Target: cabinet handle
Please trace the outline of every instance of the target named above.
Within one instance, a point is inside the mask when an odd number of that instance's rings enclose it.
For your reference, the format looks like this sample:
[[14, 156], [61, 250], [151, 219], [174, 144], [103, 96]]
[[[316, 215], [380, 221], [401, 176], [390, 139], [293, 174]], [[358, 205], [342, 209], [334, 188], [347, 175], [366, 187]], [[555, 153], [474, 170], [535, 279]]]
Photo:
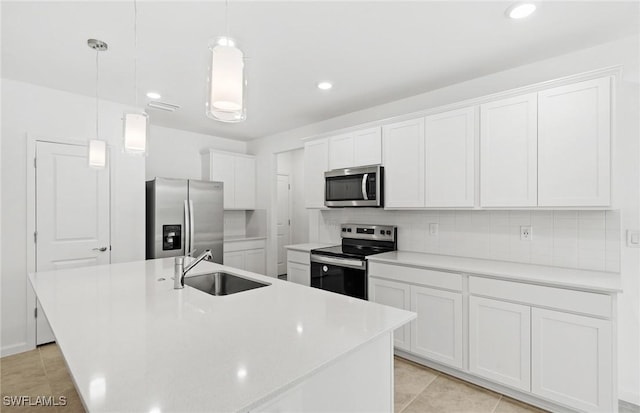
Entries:
[[105, 247], [94, 248], [91, 250], [96, 251], [105, 252], [107, 249], [106, 245]]

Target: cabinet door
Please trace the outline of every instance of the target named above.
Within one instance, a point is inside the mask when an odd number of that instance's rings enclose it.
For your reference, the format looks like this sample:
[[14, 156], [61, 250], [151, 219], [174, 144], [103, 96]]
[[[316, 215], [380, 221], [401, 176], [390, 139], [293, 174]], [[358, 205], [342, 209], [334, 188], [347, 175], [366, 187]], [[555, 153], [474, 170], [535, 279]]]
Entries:
[[328, 168], [328, 139], [323, 139], [305, 143], [304, 159], [305, 203], [306, 208], [324, 208], [324, 198], [325, 184], [324, 173]]
[[211, 181], [220, 181], [224, 183], [223, 193], [224, 197], [223, 204], [225, 209], [231, 209], [235, 207], [235, 158], [233, 155], [211, 152], [210, 156], [211, 158]]
[[255, 209], [256, 205], [256, 160], [253, 158], [239, 156], [235, 158], [234, 168], [235, 174], [235, 179], [234, 198], [235, 202], [234, 207], [236, 209]]
[[[369, 288], [368, 295], [370, 301], [400, 309], [410, 310], [410, 289], [409, 285], [390, 281], [369, 278]], [[410, 324], [406, 324], [394, 331], [394, 344], [396, 348], [402, 349], [407, 351], [411, 351], [410, 328]]]
[[224, 252], [223, 257], [223, 264], [230, 267], [245, 270], [245, 256], [244, 251], [235, 251], [233, 252]]
[[548, 310], [532, 308], [532, 393], [575, 408], [582, 411], [616, 411], [613, 398], [613, 383], [612, 330], [610, 321]]
[[531, 365], [530, 342], [531, 331], [530, 326], [530, 307], [511, 303], [471, 296], [469, 300], [469, 368], [472, 373], [524, 391], [530, 392], [530, 369]]
[[425, 118], [426, 174], [426, 206], [437, 207], [474, 207], [475, 146], [476, 134], [475, 118], [476, 108], [470, 107], [430, 116]]
[[462, 346], [463, 334], [462, 303], [462, 294], [415, 286], [411, 286], [411, 310], [417, 313], [417, 319], [412, 321], [411, 342], [411, 351], [422, 356], [453, 367], [462, 368], [463, 364]]
[[287, 263], [287, 280], [292, 282], [307, 286], [310, 286], [310, 265], [306, 265], [289, 261]]
[[329, 170], [351, 167], [355, 166], [354, 163], [354, 139], [352, 135], [349, 134], [345, 135], [341, 135], [329, 138]]
[[606, 206], [610, 204], [610, 78], [602, 78], [547, 90], [539, 93], [538, 179], [538, 205], [543, 206]]
[[244, 257], [245, 265], [245, 270], [256, 273], [264, 275], [266, 274], [265, 267], [265, 249], [254, 249], [252, 250], [245, 251]]
[[353, 166], [361, 166], [381, 164], [382, 162], [382, 141], [381, 128], [379, 127], [358, 131], [353, 133], [354, 147], [354, 153]]
[[496, 101], [481, 105], [480, 162], [480, 200], [481, 206], [490, 207], [527, 206], [537, 206], [537, 94], [532, 94]]
[[424, 118], [421, 118], [383, 126], [383, 139], [385, 167], [385, 208], [413, 208], [425, 206], [425, 158]]

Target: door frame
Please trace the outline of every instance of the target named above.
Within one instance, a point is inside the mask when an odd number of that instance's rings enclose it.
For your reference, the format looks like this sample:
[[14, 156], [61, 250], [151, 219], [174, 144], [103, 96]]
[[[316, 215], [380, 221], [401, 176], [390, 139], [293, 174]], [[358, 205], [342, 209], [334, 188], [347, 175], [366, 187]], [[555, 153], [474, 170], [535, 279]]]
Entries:
[[[34, 234], [36, 230], [36, 216], [37, 212], [36, 205], [36, 169], [34, 165], [36, 154], [37, 143], [40, 142], [87, 147], [88, 140], [69, 138], [42, 138], [27, 134], [26, 133], [26, 216], [27, 220], [26, 225], [26, 261], [27, 277], [25, 278], [26, 298], [26, 346], [25, 351], [36, 348], [36, 321], [35, 317], [36, 301], [36, 297], [27, 275], [36, 271], [37, 258], [36, 253], [36, 244], [34, 241]], [[107, 141], [107, 162], [110, 168], [109, 173], [109, 185], [108, 196], [109, 210], [111, 211], [112, 206], [111, 185], [114, 171], [111, 153], [112, 148]], [[111, 212], [109, 212], [109, 242], [111, 245], [111, 235], [113, 231], [112, 225]]]
[[[277, 228], [277, 220], [278, 212], [277, 207], [279, 203], [277, 185], [277, 181], [280, 176], [287, 176], [288, 190], [288, 217], [287, 215], [288, 223], [288, 239], [289, 245], [292, 241], [292, 228], [293, 224], [292, 215], [292, 207], [291, 180], [291, 174], [285, 174], [277, 173], [276, 176], [276, 234], [276, 253], [279, 253], [279, 248]], [[277, 258], [276, 260], [276, 278], [281, 274], [277, 274], [279, 272], [277, 268]], [[286, 250], [285, 252], [285, 275], [286, 273]]]

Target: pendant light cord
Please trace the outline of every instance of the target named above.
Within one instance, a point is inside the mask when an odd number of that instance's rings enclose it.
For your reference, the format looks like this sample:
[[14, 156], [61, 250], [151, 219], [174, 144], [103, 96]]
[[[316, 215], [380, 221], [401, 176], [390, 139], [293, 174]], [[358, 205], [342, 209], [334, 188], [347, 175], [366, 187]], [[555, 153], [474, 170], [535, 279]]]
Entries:
[[99, 50], [96, 50], [96, 139], [99, 139], [99, 132], [98, 134], [99, 128], [99, 101], [98, 96], [99, 74]]
[[225, 0], [225, 14], [226, 32], [227, 42], [227, 46], [229, 46], [229, 21], [228, 4], [228, 0]]
[[137, 1], [135, 0], [133, 1], [134, 9], [134, 96], [135, 106], [137, 109], [138, 103], [138, 96], [137, 73]]

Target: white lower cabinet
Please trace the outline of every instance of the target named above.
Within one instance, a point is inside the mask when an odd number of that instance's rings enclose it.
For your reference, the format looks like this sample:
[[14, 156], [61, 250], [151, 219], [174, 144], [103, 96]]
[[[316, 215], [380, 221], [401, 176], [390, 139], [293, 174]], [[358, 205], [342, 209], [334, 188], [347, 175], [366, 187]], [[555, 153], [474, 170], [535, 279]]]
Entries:
[[[410, 310], [410, 286], [402, 283], [371, 278], [369, 280], [369, 300], [378, 303], [390, 306], [399, 309]], [[396, 348], [402, 349], [407, 351], [411, 351], [411, 323], [409, 323], [395, 330], [394, 335], [394, 344]]]
[[617, 407], [612, 390], [613, 374], [612, 321], [537, 308], [533, 308], [531, 313], [532, 325], [532, 392], [546, 398], [584, 411], [597, 412], [615, 411]]
[[244, 269], [245, 264], [244, 257], [244, 251], [235, 251], [231, 252], [224, 252], [223, 257], [223, 264], [231, 267], [240, 269]]
[[266, 265], [265, 240], [241, 240], [232, 242], [225, 242], [223, 258], [223, 264], [227, 266], [260, 274], [266, 275]]
[[469, 370], [476, 375], [525, 391], [530, 391], [530, 370], [531, 366], [530, 351], [531, 330], [530, 325], [530, 307], [496, 300], [470, 296], [469, 301]]
[[310, 286], [310, 253], [296, 250], [287, 250], [287, 279], [288, 281], [303, 285]]
[[462, 345], [463, 337], [462, 294], [423, 287], [411, 286], [411, 310], [417, 313], [417, 319], [412, 321], [411, 344], [411, 351], [415, 353], [442, 363], [459, 368], [463, 367]]
[[519, 394], [526, 394], [528, 403], [537, 399], [543, 407], [557, 406], [559, 410], [572, 410], [590, 412], [617, 412], [617, 398], [615, 393], [616, 365], [614, 332], [616, 300], [615, 293], [587, 291], [567, 287], [523, 282], [516, 278], [508, 280], [417, 266], [413, 264], [397, 264], [371, 259], [368, 264], [370, 301], [415, 312], [417, 317], [411, 324], [395, 331], [393, 346], [430, 366], [454, 375], [457, 370], [463, 378], [470, 375], [502, 387], [505, 393], [517, 398]]
[[299, 284], [309, 286], [310, 284], [310, 265], [308, 265], [288, 261], [287, 266], [287, 280]]

